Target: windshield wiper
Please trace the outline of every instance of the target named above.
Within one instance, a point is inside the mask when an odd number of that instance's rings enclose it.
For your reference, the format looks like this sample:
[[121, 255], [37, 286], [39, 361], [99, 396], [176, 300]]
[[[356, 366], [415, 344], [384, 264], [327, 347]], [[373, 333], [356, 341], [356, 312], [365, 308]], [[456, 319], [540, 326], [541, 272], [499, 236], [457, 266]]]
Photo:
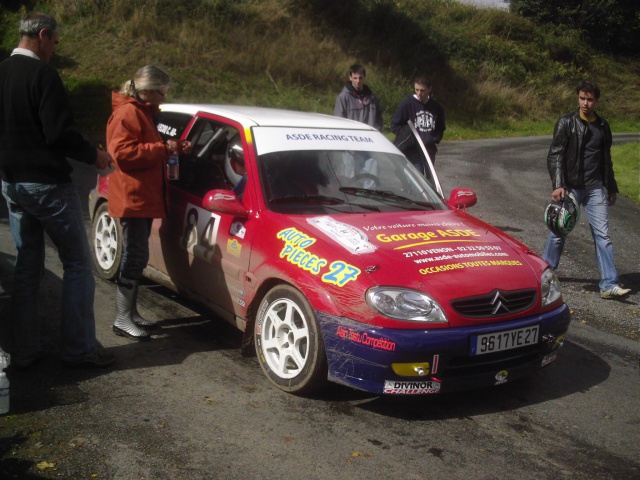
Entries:
[[309, 204], [336, 205], [347, 203], [344, 200], [339, 198], [321, 195], [299, 195], [295, 196], [290, 196], [273, 198], [268, 201], [273, 204], [291, 203], [300, 202], [305, 202]]
[[412, 204], [427, 208], [436, 209], [432, 204], [415, 200], [387, 191], [372, 189], [349, 187], [343, 187], [339, 189], [341, 192], [356, 196], [369, 197], [374, 197], [391, 200], [397, 202]]

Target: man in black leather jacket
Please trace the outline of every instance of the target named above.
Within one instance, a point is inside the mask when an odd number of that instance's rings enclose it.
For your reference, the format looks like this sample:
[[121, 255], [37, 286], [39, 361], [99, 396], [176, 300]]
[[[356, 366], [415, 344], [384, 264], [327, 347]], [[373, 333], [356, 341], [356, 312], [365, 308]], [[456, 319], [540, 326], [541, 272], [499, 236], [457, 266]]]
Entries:
[[[602, 298], [619, 298], [629, 293], [631, 289], [624, 289], [619, 285], [617, 272], [613, 259], [613, 247], [609, 234], [608, 206], [613, 206], [617, 198], [618, 188], [615, 180], [611, 157], [612, 134], [608, 122], [595, 113], [595, 106], [600, 96], [598, 84], [583, 80], [576, 88], [579, 105], [578, 109], [559, 118], [556, 124], [552, 141], [547, 160], [547, 164], [553, 187], [552, 197], [554, 201], [561, 201], [568, 193], [572, 194], [578, 204], [584, 206], [596, 248], [596, 255], [601, 275], [599, 285]], [[564, 245], [565, 238], [549, 233], [543, 257], [555, 271], [558, 266]]]

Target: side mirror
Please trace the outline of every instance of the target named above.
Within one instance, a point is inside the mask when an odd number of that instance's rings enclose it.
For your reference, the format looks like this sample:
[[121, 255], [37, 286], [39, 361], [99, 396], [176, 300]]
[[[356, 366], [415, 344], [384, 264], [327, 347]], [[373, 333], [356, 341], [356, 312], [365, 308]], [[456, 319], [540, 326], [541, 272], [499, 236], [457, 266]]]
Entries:
[[457, 188], [451, 191], [450, 197], [447, 202], [450, 207], [454, 209], [460, 209], [465, 210], [465, 209], [474, 205], [477, 203], [477, 197], [475, 193], [472, 189], [466, 188]]
[[246, 208], [242, 204], [234, 192], [227, 190], [218, 189], [207, 192], [202, 202], [202, 207], [209, 211], [229, 214], [243, 218], [248, 218], [249, 214]]

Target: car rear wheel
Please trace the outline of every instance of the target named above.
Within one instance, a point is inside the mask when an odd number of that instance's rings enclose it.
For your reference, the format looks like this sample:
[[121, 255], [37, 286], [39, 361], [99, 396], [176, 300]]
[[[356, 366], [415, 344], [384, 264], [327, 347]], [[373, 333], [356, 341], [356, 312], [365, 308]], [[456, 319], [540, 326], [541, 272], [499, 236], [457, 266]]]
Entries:
[[123, 247], [122, 246], [122, 235], [118, 221], [108, 215], [108, 204], [105, 202], [100, 205], [97, 210], [93, 220], [92, 233], [93, 259], [98, 275], [103, 278], [109, 280], [115, 279], [119, 270]]
[[261, 302], [254, 328], [256, 351], [261, 367], [271, 382], [284, 391], [299, 394], [314, 392], [327, 382], [327, 364], [324, 343], [313, 312], [309, 303], [299, 291], [289, 285], [281, 285], [270, 290]]

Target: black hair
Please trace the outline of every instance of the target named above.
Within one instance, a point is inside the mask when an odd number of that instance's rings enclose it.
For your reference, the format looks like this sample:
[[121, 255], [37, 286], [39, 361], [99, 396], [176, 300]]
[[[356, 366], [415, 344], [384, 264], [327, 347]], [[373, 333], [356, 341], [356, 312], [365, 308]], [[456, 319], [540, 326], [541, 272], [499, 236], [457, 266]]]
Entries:
[[597, 84], [593, 82], [586, 80], [582, 80], [576, 88], [576, 94], [579, 95], [581, 91], [586, 93], [590, 93], [594, 96], [597, 101], [600, 97], [600, 90]]
[[361, 74], [366, 77], [366, 72], [365, 67], [359, 64], [354, 64], [349, 68], [350, 75], [357, 73]]
[[427, 87], [432, 87], [432, 83], [430, 77], [426, 74], [420, 74], [416, 76], [414, 80], [414, 84], [417, 84], [424, 85]]

